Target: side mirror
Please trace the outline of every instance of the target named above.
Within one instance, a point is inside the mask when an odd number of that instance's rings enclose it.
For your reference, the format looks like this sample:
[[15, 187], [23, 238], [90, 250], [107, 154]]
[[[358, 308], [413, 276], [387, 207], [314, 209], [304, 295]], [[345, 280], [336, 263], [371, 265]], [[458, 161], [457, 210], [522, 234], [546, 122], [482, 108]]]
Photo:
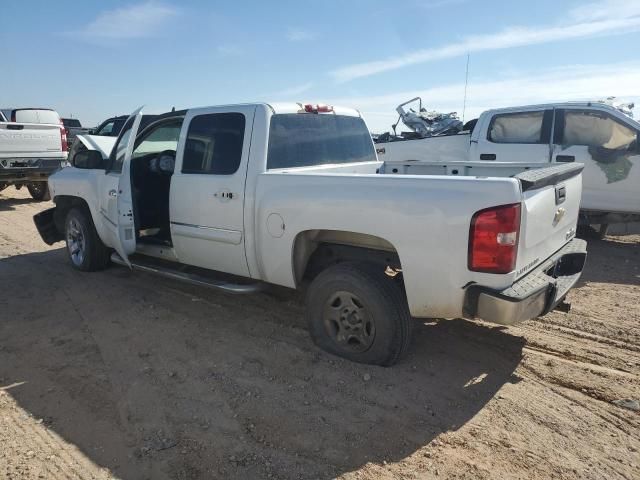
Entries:
[[71, 162], [74, 167], [82, 169], [100, 169], [104, 168], [104, 160], [101, 153], [95, 150], [87, 150], [76, 153], [73, 158]]

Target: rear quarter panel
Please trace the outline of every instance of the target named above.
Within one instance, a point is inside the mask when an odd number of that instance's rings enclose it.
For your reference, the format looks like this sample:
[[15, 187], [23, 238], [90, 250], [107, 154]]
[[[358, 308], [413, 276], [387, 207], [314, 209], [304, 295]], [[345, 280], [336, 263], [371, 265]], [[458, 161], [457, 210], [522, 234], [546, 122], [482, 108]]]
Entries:
[[[514, 179], [485, 179], [436, 176], [427, 178], [423, 176], [325, 173], [296, 173], [265, 172], [257, 177], [255, 193], [255, 223], [252, 227], [255, 237], [255, 254], [258, 271], [253, 275], [269, 282], [290, 287], [297, 286], [293, 268], [293, 250], [296, 237], [301, 232], [317, 229], [346, 231], [378, 236], [395, 246], [401, 262], [411, 314], [418, 317], [461, 317], [465, 285], [473, 281], [492, 287], [507, 287], [513, 280], [513, 275], [490, 275], [471, 272], [466, 268], [470, 219], [475, 211], [492, 206], [520, 201], [521, 195], [518, 181]], [[274, 214], [281, 216], [285, 227], [281, 237], [275, 238], [267, 227], [269, 217]]]

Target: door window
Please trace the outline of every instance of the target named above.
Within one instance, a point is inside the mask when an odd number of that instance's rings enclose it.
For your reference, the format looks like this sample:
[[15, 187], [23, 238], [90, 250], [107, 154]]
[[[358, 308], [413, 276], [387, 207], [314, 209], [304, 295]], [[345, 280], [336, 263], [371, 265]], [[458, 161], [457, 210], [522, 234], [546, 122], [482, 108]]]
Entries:
[[194, 116], [189, 126], [183, 158], [182, 173], [195, 174], [205, 174], [228, 175], [234, 174], [238, 169], [241, 163], [245, 126], [245, 116], [240, 113], [216, 113]]
[[129, 122], [128, 121], [124, 131], [118, 140], [114, 150], [111, 155], [112, 161], [110, 166], [109, 171], [119, 173], [121, 172], [126, 152], [127, 146], [131, 133], [131, 129], [133, 121]]
[[627, 150], [637, 139], [637, 132], [604, 113], [589, 111], [573, 111], [567, 110], [564, 114], [564, 126], [560, 141], [562, 145], [583, 145], [591, 147], [602, 147], [613, 150]]
[[137, 140], [133, 151], [132, 158], [135, 158], [152, 153], [159, 153], [166, 150], [176, 150], [182, 123], [182, 118], [174, 119], [164, 121], [155, 126], [150, 127], [147, 131], [142, 134], [141, 138]]
[[501, 114], [494, 116], [491, 122], [488, 135], [488, 140], [495, 143], [522, 144], [533, 144], [544, 143], [542, 137], [544, 114], [543, 110], [533, 112], [524, 112]]
[[108, 136], [112, 134], [114, 125], [114, 121], [110, 121], [102, 126], [96, 133], [98, 135]]

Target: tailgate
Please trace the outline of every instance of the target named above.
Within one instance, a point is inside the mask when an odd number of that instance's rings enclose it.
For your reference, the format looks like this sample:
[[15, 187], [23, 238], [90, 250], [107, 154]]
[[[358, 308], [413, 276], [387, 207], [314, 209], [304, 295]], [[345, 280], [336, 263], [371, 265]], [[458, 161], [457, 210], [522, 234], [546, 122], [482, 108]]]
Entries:
[[520, 182], [523, 198], [521, 214], [521, 228], [516, 267], [517, 278], [521, 277], [541, 262], [548, 258], [561, 248], [575, 236], [582, 191], [582, 164], [571, 164], [526, 171], [515, 176]]
[[20, 156], [25, 154], [30, 155], [47, 152], [62, 152], [62, 148], [60, 126], [48, 124], [24, 124], [8, 122], [6, 123], [0, 123], [0, 154], [8, 154]]

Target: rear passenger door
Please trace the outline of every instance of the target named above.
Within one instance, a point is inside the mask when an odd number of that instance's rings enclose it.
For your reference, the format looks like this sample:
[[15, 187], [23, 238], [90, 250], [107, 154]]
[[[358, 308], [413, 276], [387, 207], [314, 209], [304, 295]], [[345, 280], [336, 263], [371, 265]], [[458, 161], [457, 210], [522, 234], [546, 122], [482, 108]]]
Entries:
[[539, 108], [514, 112], [496, 113], [491, 117], [485, 134], [481, 133], [476, 145], [472, 144], [471, 160], [528, 163], [546, 163], [550, 161], [550, 140], [553, 115], [552, 110]]
[[171, 182], [170, 203], [171, 234], [175, 252], [180, 262], [242, 276], [250, 276], [245, 253], [245, 231], [243, 217], [245, 194], [245, 184], [255, 106], [239, 106], [232, 109], [218, 107], [189, 110], [185, 118], [178, 148], [175, 169]]
[[640, 212], [640, 195], [637, 188], [640, 183], [640, 151], [638, 147], [638, 130], [621, 118], [616, 118], [612, 113], [592, 108], [571, 108], [557, 109], [554, 130], [553, 161], [561, 163], [574, 162], [584, 163], [582, 209], [615, 212]]

